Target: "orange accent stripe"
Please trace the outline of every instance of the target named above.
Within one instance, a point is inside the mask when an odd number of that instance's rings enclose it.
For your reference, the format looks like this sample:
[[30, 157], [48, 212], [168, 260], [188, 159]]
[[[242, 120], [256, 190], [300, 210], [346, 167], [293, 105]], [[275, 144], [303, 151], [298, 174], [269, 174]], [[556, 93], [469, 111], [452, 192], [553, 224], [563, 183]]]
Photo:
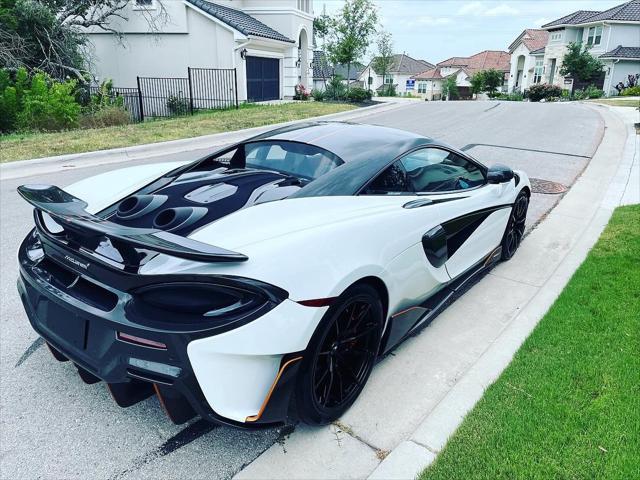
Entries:
[[289, 360], [282, 365], [262, 405], [257, 415], [250, 416], [246, 417], [246, 422], [254, 422], [260, 419], [269, 401], [272, 394], [275, 389], [278, 382], [281, 376], [285, 369], [291, 364], [302, 359], [304, 357], [300, 356]]
[[159, 402], [166, 415], [168, 416], [171, 421], [173, 421], [173, 419], [167, 407], [166, 406], [163, 398], [156, 383], [153, 383], [153, 387], [156, 394], [159, 400]]
[[421, 308], [423, 307], [414, 306], [412, 307], [410, 307], [397, 313], [392, 315], [392, 318], [394, 318], [398, 316], [408, 312], [412, 310]]

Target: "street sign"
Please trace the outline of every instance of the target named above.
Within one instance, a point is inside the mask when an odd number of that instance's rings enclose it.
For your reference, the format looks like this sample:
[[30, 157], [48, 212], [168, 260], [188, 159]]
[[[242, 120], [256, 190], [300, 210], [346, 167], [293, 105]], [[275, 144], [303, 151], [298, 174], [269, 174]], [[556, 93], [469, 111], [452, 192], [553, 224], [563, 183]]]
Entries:
[[415, 84], [415, 79], [407, 79], [406, 82], [406, 90], [409, 91], [414, 90]]

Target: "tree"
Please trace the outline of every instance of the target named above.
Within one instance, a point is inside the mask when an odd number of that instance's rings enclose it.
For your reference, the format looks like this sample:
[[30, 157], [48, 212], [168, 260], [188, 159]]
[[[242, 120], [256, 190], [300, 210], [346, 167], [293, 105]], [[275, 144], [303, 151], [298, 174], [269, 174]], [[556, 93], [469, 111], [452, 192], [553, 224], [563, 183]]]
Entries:
[[451, 75], [443, 79], [442, 86], [442, 96], [448, 100], [458, 97], [457, 80], [455, 75]]
[[343, 7], [331, 20], [330, 37], [327, 47], [330, 59], [335, 64], [347, 64], [347, 89], [349, 84], [351, 64], [359, 59], [365, 54], [371, 39], [377, 28], [377, 11], [371, 0], [345, 0]]
[[471, 86], [470, 89], [472, 94], [477, 94], [485, 91], [485, 80], [484, 71], [478, 71], [471, 76], [470, 82]]
[[[126, 19], [124, 12], [125, 7], [130, 4], [129, 0], [1, 0], [0, 5], [0, 67], [18, 68], [23, 66], [29, 70], [42, 70], [58, 80], [71, 76], [85, 81], [88, 73], [88, 56], [85, 50], [87, 39], [82, 32], [82, 28], [98, 28], [121, 36], [119, 31], [111, 26], [113, 18]], [[141, 10], [152, 30], [157, 30], [158, 25], [166, 20], [166, 11], [159, 0], [159, 8], [153, 13]]]
[[[375, 71], [383, 77], [383, 95], [385, 95], [389, 92], [384, 91], [389, 88], [384, 81], [385, 78], [390, 69], [393, 62], [393, 46], [391, 34], [382, 30], [378, 36], [377, 42], [378, 54], [373, 61], [372, 65]], [[394, 88], [391, 85], [390, 88]]]
[[504, 75], [502, 72], [495, 69], [490, 69], [483, 71], [484, 85], [483, 91], [490, 93], [494, 93], [497, 89], [503, 85], [504, 81]]
[[560, 70], [560, 74], [564, 76], [568, 76], [582, 82], [588, 81], [599, 75], [603, 68], [603, 63], [598, 59], [589, 53], [589, 47], [585, 45], [584, 47], [579, 43], [570, 43], [568, 47], [568, 51], [565, 55]]
[[322, 54], [318, 56], [318, 61], [320, 65], [321, 74], [325, 88], [326, 90], [326, 81], [328, 66], [326, 54], [326, 39], [329, 34], [331, 27], [331, 19], [323, 9], [323, 14], [314, 18], [313, 25], [314, 36], [322, 41]]

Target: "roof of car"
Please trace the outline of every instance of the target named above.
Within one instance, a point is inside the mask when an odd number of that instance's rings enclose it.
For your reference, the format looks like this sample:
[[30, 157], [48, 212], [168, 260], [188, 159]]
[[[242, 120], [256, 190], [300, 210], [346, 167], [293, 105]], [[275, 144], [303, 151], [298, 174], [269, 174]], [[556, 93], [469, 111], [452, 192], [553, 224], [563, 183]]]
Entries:
[[304, 187], [293, 196], [352, 195], [379, 172], [400, 155], [419, 146], [436, 143], [433, 139], [410, 132], [381, 126], [341, 122], [308, 122], [283, 127], [254, 137], [248, 141], [278, 140], [299, 142], [315, 146], [331, 152], [343, 160], [345, 164], [327, 173]]

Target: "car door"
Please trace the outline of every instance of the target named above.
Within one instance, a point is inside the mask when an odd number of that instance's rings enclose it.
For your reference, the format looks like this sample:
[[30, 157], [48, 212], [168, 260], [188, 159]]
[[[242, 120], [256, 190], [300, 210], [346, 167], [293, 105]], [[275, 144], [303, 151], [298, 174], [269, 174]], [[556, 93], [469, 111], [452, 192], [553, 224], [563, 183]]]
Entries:
[[[499, 245], [508, 220], [511, 208], [507, 200], [509, 191], [504, 185], [487, 183], [486, 168], [473, 160], [445, 147], [436, 146], [419, 149], [404, 156], [400, 161], [407, 174], [407, 178], [411, 188], [419, 197], [414, 206], [424, 216], [424, 225], [429, 228], [424, 233], [422, 241], [426, 253], [431, 262], [445, 267], [450, 278], [455, 278], [485, 258]], [[438, 223], [433, 225], [435, 218]]]

